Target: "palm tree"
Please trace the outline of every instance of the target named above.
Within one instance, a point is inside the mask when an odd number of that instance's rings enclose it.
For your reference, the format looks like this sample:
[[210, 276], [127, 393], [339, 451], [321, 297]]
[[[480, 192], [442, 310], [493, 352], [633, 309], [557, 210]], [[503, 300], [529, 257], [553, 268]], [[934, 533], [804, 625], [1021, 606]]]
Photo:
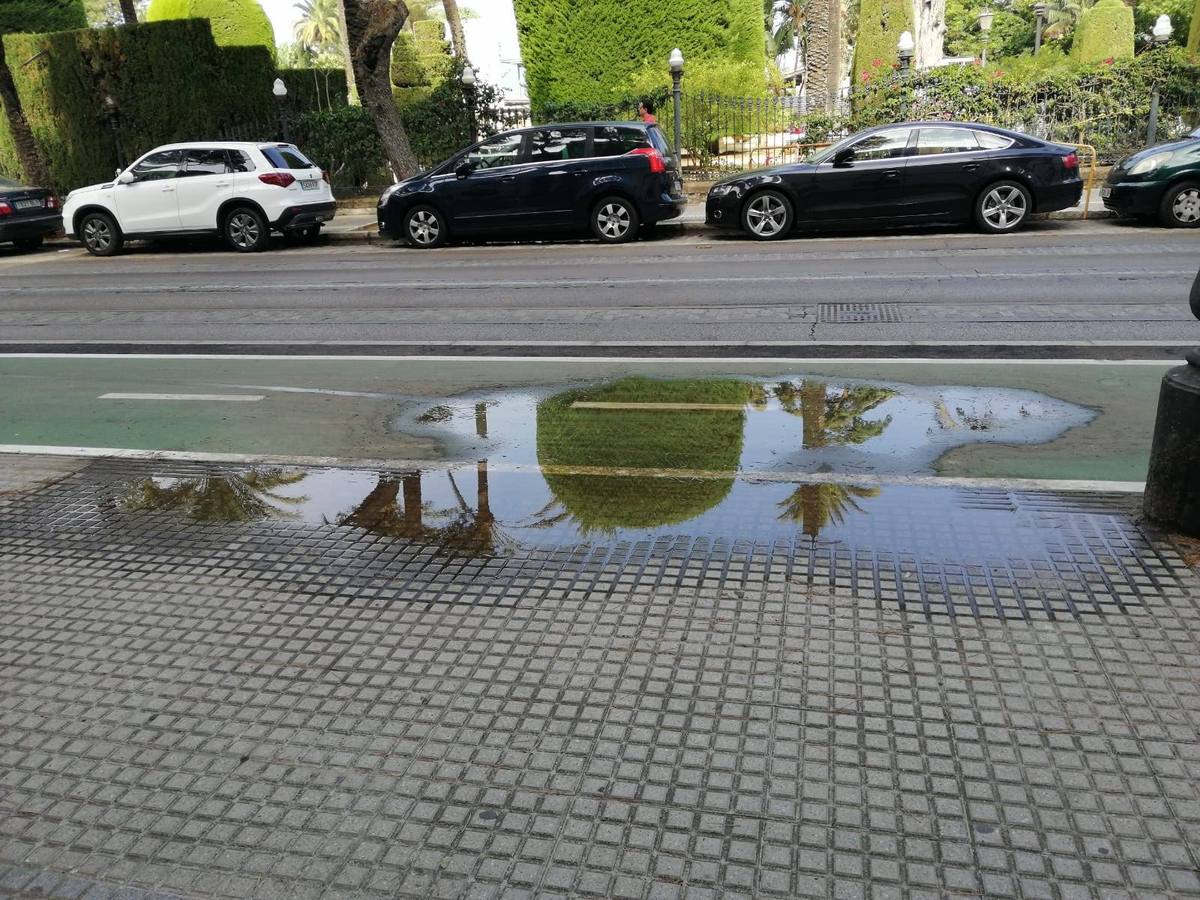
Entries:
[[428, 539], [438, 531], [424, 524], [424, 505], [422, 499], [422, 482], [420, 472], [406, 473], [398, 479], [390, 475], [380, 475], [377, 485], [359, 504], [353, 511], [339, 520], [338, 525], [357, 527], [374, 534], [416, 540]]
[[294, 484], [306, 477], [306, 472], [274, 468], [270, 469], [253, 469], [244, 474], [207, 474], [200, 477], [177, 479], [163, 486], [150, 477], [133, 484], [122, 499], [121, 505], [129, 511], [163, 510], [180, 510], [197, 522], [210, 523], [244, 522], [271, 517], [289, 517], [286, 507], [303, 503], [308, 497], [294, 497], [277, 493], [277, 488]]
[[338, 0], [303, 0], [295, 5], [302, 15], [294, 27], [294, 36], [299, 43], [318, 52], [334, 53], [342, 49], [343, 37]]
[[777, 505], [783, 510], [778, 518], [782, 521], [795, 521], [801, 524], [802, 532], [814, 540], [829, 523], [842, 524], [847, 510], [864, 511], [855, 499], [869, 499], [879, 495], [880, 489], [852, 485], [830, 484], [802, 484], [794, 492]]
[[443, 8], [450, 30], [454, 55], [462, 59], [467, 59], [465, 40], [465, 35], [463, 27], [463, 16], [460, 12], [457, 0], [443, 0]]
[[1050, 0], [1047, 4], [1047, 23], [1043, 30], [1043, 38], [1047, 40], [1061, 39], [1073, 30], [1077, 25], [1083, 13], [1094, 4], [1091, 0]]
[[0, 105], [3, 106], [19, 162], [26, 182], [35, 185], [44, 185], [49, 183], [48, 169], [44, 158], [27, 119], [6, 59], [2, 36], [0, 34]]

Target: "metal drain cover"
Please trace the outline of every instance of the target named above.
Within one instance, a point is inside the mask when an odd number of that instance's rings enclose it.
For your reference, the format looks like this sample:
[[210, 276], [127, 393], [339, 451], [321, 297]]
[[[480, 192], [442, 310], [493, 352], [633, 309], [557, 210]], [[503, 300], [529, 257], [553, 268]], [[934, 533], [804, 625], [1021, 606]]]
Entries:
[[817, 323], [847, 324], [870, 323], [898, 323], [900, 319], [898, 308], [895, 304], [881, 303], [823, 303], [818, 305]]

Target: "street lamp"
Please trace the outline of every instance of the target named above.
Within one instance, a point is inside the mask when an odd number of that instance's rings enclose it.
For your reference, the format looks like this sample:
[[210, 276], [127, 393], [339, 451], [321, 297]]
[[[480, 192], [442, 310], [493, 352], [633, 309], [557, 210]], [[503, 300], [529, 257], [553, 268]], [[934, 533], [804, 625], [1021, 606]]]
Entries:
[[1042, 0], [1038, 0], [1032, 7], [1035, 15], [1035, 38], [1034, 53], [1037, 54], [1040, 49], [1043, 33], [1043, 29], [1046, 23], [1048, 8], [1046, 3]]
[[[1170, 39], [1174, 29], [1169, 16], [1164, 14], [1158, 17], [1153, 27], [1151, 35], [1151, 48], [1156, 49], [1164, 47]], [[1147, 144], [1155, 144], [1160, 100], [1157, 79], [1152, 83], [1152, 89], [1147, 132]]]
[[475, 87], [477, 83], [477, 76], [475, 70], [470, 64], [466, 63], [461, 76], [461, 82], [464, 88], [468, 105], [470, 136], [470, 143], [474, 143], [477, 139], [477, 127], [475, 93]]
[[900, 36], [897, 45], [898, 56], [901, 73], [908, 73], [914, 55], [915, 41], [910, 31], [903, 31]]
[[280, 127], [283, 142], [290, 143], [286, 110], [286, 100], [288, 92], [286, 85], [281, 78], [276, 78], [273, 84], [272, 93], [278, 104]]
[[682, 178], [681, 118], [681, 82], [684, 64], [684, 56], [677, 46], [671, 53], [668, 61], [673, 85], [673, 95], [674, 139], [677, 170]]
[[105, 118], [111, 133], [118, 174], [124, 167], [124, 157], [120, 141], [119, 126], [119, 111], [115, 99], [107, 93], [103, 100], [105, 112]]
[[1152, 30], [1152, 44], [1156, 47], [1162, 47], [1169, 41], [1173, 33], [1173, 26], [1169, 15], [1163, 14], [1158, 17]]
[[987, 58], [987, 53], [990, 30], [992, 26], [994, 14], [990, 7], [986, 7], [978, 16], [978, 25], [983, 35], [983, 45], [981, 63], [986, 66]]

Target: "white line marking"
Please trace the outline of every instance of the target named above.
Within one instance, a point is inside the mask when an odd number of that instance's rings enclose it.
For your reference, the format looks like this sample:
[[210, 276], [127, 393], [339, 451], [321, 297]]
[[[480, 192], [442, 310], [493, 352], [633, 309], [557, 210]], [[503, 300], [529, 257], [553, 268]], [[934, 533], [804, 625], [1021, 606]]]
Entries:
[[[1074, 492], [1105, 492], [1136, 493], [1144, 491], [1145, 482], [1055, 479], [1027, 479], [943, 477], [932, 475], [883, 475], [789, 472], [681, 472], [677, 470], [631, 470], [611, 469], [612, 474], [635, 474], [642, 477], [730, 479], [757, 482], [797, 482], [867, 485], [980, 488]], [[476, 465], [474, 461], [450, 461], [352, 458], [266, 454], [227, 453], [38, 445], [0, 444], [0, 454], [59, 456], [86, 458], [111, 458], [156, 461], [180, 461], [363, 469], [393, 471], [440, 471]], [[537, 464], [489, 463], [489, 471], [537, 474], [543, 471]], [[560, 467], [554, 471], [570, 475], [571, 467]], [[580, 468], [582, 474], [596, 474], [595, 468]]]
[[252, 390], [260, 390], [283, 393], [312, 394], [345, 397], [388, 400], [400, 399], [401, 395], [385, 393], [342, 390], [263, 385], [237, 384], [221, 384], [218, 386]]
[[115, 392], [101, 395], [97, 399], [106, 400], [182, 401], [239, 402], [253, 402], [265, 399], [265, 395], [200, 394], [164, 393], [125, 393]]

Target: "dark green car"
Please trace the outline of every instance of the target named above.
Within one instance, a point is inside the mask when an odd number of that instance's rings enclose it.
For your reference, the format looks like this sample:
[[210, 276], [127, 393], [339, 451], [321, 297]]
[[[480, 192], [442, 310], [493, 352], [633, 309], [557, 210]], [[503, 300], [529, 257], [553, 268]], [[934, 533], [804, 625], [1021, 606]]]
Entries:
[[1110, 172], [1102, 191], [1103, 205], [1121, 216], [1156, 218], [1167, 227], [1200, 228], [1200, 128], [1189, 137], [1143, 149], [1121, 160]]

